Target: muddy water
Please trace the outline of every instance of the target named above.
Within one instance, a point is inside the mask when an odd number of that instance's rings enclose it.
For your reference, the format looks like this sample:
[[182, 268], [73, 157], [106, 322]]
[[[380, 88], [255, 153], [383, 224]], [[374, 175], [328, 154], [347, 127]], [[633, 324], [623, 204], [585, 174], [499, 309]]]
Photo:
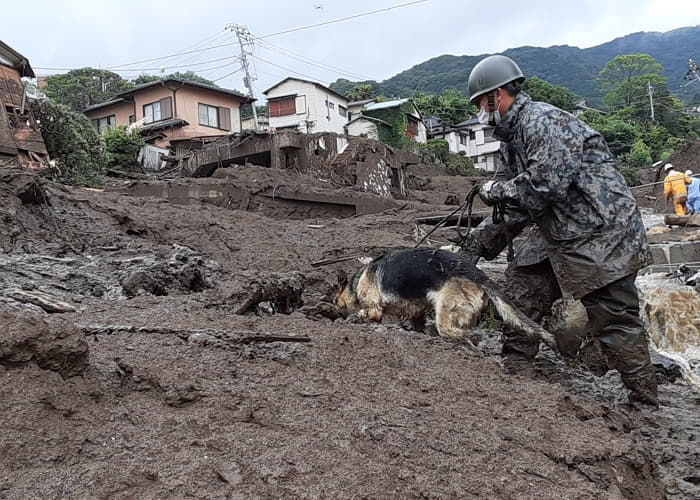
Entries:
[[694, 287], [684, 285], [674, 278], [668, 278], [662, 272], [638, 277], [636, 282], [639, 290], [646, 323], [651, 340], [658, 351], [676, 361], [681, 367], [685, 379], [691, 387], [700, 393], [700, 295]]

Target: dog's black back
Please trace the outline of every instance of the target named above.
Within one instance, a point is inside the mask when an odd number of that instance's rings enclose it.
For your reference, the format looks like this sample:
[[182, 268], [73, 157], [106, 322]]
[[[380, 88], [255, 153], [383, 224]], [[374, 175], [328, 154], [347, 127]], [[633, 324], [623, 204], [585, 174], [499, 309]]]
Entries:
[[[469, 260], [455, 253], [444, 250], [429, 248], [393, 250], [373, 260], [368, 266], [368, 270], [379, 277], [379, 287], [386, 293], [395, 293], [406, 298], [424, 298], [427, 291], [438, 291], [448, 279], [459, 277], [467, 278], [477, 283], [488, 283], [488, 277]], [[383, 272], [383, 269], [391, 269], [391, 272]]]

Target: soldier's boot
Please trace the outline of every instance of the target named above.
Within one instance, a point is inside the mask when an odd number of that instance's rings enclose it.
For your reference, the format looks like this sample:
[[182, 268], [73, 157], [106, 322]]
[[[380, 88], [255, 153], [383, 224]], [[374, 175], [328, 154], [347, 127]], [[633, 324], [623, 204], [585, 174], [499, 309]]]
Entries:
[[647, 335], [639, 315], [639, 302], [638, 293], [634, 283], [635, 273], [580, 298], [586, 309], [594, 336], [600, 341], [603, 352], [607, 355], [613, 367], [620, 372], [624, 384], [630, 391], [630, 402], [647, 404], [658, 407], [657, 384], [654, 367], [651, 365]]
[[624, 384], [629, 390], [629, 399], [631, 403], [639, 403], [657, 408], [659, 407], [657, 387], [657, 381], [654, 366], [649, 364], [633, 373], [621, 373], [622, 380]]

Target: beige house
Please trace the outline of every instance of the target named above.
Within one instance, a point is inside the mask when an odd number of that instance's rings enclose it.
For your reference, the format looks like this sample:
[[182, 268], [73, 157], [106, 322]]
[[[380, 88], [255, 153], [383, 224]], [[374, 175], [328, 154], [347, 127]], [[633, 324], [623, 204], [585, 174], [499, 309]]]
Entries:
[[140, 85], [118, 94], [110, 101], [90, 106], [84, 112], [99, 131], [113, 125], [128, 125], [135, 122], [142, 122], [141, 132], [147, 142], [160, 147], [168, 146], [171, 140], [177, 140], [224, 135], [241, 131], [240, 105], [254, 101], [239, 92], [175, 78], [165, 79]]

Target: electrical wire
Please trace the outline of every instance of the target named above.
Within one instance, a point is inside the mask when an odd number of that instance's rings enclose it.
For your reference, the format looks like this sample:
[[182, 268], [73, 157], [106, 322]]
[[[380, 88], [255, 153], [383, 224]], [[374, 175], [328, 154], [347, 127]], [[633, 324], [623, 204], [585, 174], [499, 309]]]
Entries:
[[256, 39], [256, 43], [262, 47], [272, 51], [273, 50], [281, 53], [289, 57], [319, 68], [337, 72], [355, 78], [362, 80], [372, 80], [372, 78], [354, 73], [349, 71], [314, 60], [288, 50], [266, 41], [260, 39]]
[[325, 81], [314, 76], [311, 76], [274, 63], [260, 57], [259, 55], [251, 54], [252, 57], [261, 61], [265, 63], [295, 74], [309, 78], [315, 81], [319, 81], [325, 84], [327, 83]]
[[318, 27], [341, 22], [371, 15], [418, 4], [426, 2], [430, 0], [417, 0], [414, 1], [396, 5], [389, 7], [350, 16], [320, 23], [294, 28], [268, 34], [257, 38], [267, 38]]

